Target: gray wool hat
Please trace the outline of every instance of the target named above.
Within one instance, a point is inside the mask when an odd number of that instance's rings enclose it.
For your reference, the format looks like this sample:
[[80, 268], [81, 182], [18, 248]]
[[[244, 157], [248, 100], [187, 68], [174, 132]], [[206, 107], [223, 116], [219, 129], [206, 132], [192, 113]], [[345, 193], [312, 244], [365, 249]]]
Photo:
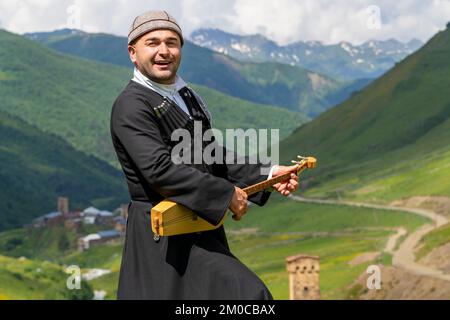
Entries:
[[175, 32], [180, 36], [181, 44], [182, 46], [184, 42], [181, 29], [175, 19], [165, 11], [150, 11], [137, 16], [134, 20], [131, 26], [128, 36], [128, 45], [134, 40], [148, 32], [155, 30], [162, 29], [167, 29], [171, 30]]

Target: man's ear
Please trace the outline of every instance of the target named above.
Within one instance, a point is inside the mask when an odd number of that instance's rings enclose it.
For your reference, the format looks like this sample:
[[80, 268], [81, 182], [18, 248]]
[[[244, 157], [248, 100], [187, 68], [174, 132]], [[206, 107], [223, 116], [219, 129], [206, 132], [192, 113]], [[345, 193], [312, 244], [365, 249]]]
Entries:
[[128, 45], [128, 51], [130, 59], [135, 66], [137, 62], [135, 61], [137, 60], [136, 57], [136, 48], [132, 45]]

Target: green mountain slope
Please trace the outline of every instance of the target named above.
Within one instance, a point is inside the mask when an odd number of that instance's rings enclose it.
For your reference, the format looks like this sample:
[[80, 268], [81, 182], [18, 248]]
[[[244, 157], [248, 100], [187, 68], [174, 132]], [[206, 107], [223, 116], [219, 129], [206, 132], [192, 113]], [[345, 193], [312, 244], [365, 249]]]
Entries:
[[[79, 58], [62, 54], [38, 44], [26, 38], [0, 30], [0, 83], [0, 96], [2, 101], [0, 109], [17, 116], [45, 131], [50, 132], [62, 137], [78, 149], [107, 161], [117, 167], [118, 165], [111, 142], [109, 130], [109, 120], [111, 107], [115, 99], [131, 77], [131, 69]], [[202, 87], [194, 87], [200, 90], [212, 113], [215, 120], [215, 125], [218, 129], [246, 127], [261, 128], [281, 128], [280, 136], [285, 137], [296, 127], [307, 120], [306, 116], [269, 106], [265, 106], [230, 97], [213, 90]]]
[[92, 62], [68, 57], [41, 46], [20, 36], [0, 30], [0, 41], [2, 45], [0, 49], [0, 95], [1, 99], [0, 110], [15, 115], [36, 126], [44, 132], [50, 132], [62, 137], [78, 149], [111, 161], [114, 157], [109, 135], [109, 115], [112, 103], [120, 90], [126, 85], [128, 78], [126, 70]]
[[216, 53], [187, 42], [183, 50], [183, 61], [179, 72], [191, 82], [207, 86], [233, 96], [258, 103], [264, 103], [283, 107], [293, 111], [299, 111], [313, 117], [319, 114], [342, 100], [333, 99], [331, 98], [343, 91], [350, 82], [341, 82], [326, 76], [297, 67], [276, 63], [258, 63], [240, 62], [220, 53]]
[[[347, 101], [323, 114], [313, 121], [301, 127], [282, 143], [282, 158], [286, 161], [297, 153], [310, 154], [317, 156], [320, 165], [314, 173], [315, 178], [313, 185], [319, 184], [320, 195], [345, 195], [353, 197], [391, 200], [412, 195], [447, 195], [450, 191], [450, 169], [448, 164], [450, 160], [450, 98], [448, 94], [450, 81], [450, 29], [438, 33], [421, 49], [396, 65], [393, 69]], [[310, 190], [310, 194], [315, 194], [315, 190]]]
[[[367, 82], [363, 81], [338, 81], [328, 76], [307, 70], [300, 67], [277, 63], [258, 63], [240, 62], [230, 57], [196, 45], [186, 40], [183, 50], [183, 61], [179, 72], [185, 80], [212, 88], [232, 96], [259, 103], [280, 106], [290, 110], [303, 112], [313, 117], [350, 96], [351, 92], [365, 86]], [[126, 48], [126, 38], [99, 33], [93, 34], [75, 30], [64, 29], [50, 32], [26, 34], [28, 37], [61, 52], [99, 61], [111, 63], [127, 67], [131, 66]]]
[[0, 111], [0, 174], [0, 230], [16, 227], [29, 222], [33, 218], [55, 210], [57, 196], [69, 196], [72, 209], [81, 209], [94, 204], [111, 210], [128, 200], [127, 191], [122, 181], [122, 176], [120, 172], [105, 162], [76, 150], [60, 138], [50, 134], [42, 132], [35, 127], [5, 113]]

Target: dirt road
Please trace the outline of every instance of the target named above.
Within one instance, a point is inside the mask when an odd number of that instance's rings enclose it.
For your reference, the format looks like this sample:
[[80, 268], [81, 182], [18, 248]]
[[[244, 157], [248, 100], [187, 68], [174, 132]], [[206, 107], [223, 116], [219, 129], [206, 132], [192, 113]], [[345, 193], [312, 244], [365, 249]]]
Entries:
[[421, 275], [450, 281], [450, 274], [446, 274], [439, 270], [417, 263], [414, 258], [414, 249], [422, 238], [431, 231], [447, 223], [448, 219], [442, 215], [438, 214], [434, 211], [416, 208], [380, 205], [354, 202], [317, 199], [309, 199], [293, 195], [289, 195], [289, 199], [296, 201], [311, 203], [339, 205], [344, 205], [356, 207], [371, 208], [385, 210], [392, 210], [408, 212], [422, 216], [432, 220], [432, 224], [425, 224], [406, 237], [396, 251], [395, 248], [397, 241], [402, 235], [406, 234], [406, 230], [402, 228], [397, 228], [397, 233], [390, 237], [384, 251], [388, 252], [393, 254], [392, 262], [394, 266], [400, 267], [408, 271], [417, 275]]

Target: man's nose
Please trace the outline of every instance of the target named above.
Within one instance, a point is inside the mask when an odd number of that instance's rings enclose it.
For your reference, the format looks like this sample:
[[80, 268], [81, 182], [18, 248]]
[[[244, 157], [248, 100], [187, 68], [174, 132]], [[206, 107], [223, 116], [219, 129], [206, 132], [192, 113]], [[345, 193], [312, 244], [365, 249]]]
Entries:
[[158, 49], [158, 53], [162, 55], [170, 54], [169, 53], [169, 51], [167, 45], [163, 42], [162, 42], [159, 47]]

